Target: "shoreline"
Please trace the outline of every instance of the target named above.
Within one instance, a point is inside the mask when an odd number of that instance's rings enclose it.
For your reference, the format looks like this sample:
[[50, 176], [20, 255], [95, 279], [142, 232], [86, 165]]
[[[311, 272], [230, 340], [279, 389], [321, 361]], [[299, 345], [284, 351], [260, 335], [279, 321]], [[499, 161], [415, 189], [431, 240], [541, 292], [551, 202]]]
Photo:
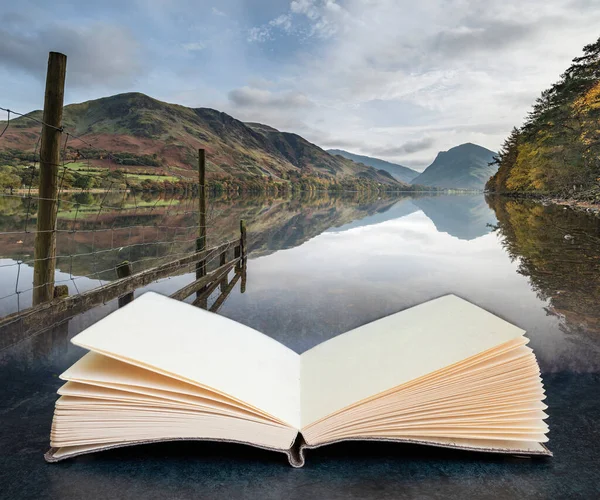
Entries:
[[543, 204], [551, 204], [568, 207], [576, 210], [583, 211], [597, 215], [600, 215], [600, 203], [594, 203], [587, 201], [572, 199], [559, 198], [549, 197], [545, 197], [538, 200]]
[[523, 200], [530, 200], [534, 202], [539, 203], [545, 206], [552, 205], [563, 206], [563, 207], [595, 215], [600, 217], [600, 203], [587, 200], [582, 200], [574, 198], [565, 198], [557, 196], [537, 194], [511, 193], [504, 193], [484, 192], [485, 195], [499, 196], [507, 198], [511, 198]]

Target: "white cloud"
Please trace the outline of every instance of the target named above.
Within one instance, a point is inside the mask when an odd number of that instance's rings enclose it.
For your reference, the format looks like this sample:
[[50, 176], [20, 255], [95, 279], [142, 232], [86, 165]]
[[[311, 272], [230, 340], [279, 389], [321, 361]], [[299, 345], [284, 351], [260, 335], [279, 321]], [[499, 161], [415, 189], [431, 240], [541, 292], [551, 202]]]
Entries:
[[350, 14], [335, 0], [294, 0], [290, 4], [288, 13], [279, 15], [267, 23], [251, 28], [249, 32], [248, 40], [252, 42], [264, 42], [274, 39], [278, 30], [284, 33], [290, 34], [294, 33], [305, 38], [313, 37], [324, 39], [333, 37], [343, 25], [343, 18]]
[[[474, 142], [495, 150], [513, 126], [520, 124], [539, 93], [557, 79], [585, 44], [596, 41], [600, 19], [600, 9], [576, 9], [572, 0], [534, 0], [525, 3], [520, 0], [460, 0], [450, 3], [433, 0], [348, 0], [342, 4], [326, 0], [294, 0], [289, 4], [284, 31], [269, 22], [264, 27], [269, 34], [259, 41], [268, 42], [280, 36], [297, 37], [300, 43], [309, 36], [315, 43], [307, 44], [286, 63], [275, 82], [280, 91], [300, 92], [316, 105], [310, 110], [284, 110], [280, 119], [298, 118], [308, 138], [328, 147], [356, 144], [356, 153], [369, 154], [376, 152], [386, 159], [410, 165], [423, 162], [426, 153], [432, 161], [437, 152], [464, 142]], [[255, 120], [273, 119], [273, 109], [263, 113], [257, 108]], [[405, 147], [412, 144], [426, 145], [426, 149]], [[383, 103], [377, 106], [368, 106], [372, 102]]]
[[[283, 3], [240, 0], [228, 3], [214, 2], [203, 8], [188, 0], [141, 0], [126, 2], [82, 3], [67, 22], [41, 0], [22, 5], [14, 1], [13, 12], [0, 15], [0, 73], [8, 99], [17, 110], [39, 107], [48, 50], [59, 50], [68, 54], [67, 88], [70, 99], [84, 100], [135, 89], [165, 100], [195, 106], [211, 106], [248, 121], [257, 121], [300, 134], [321, 146], [341, 148], [419, 167], [433, 160], [437, 152], [468, 141], [496, 150], [514, 125], [519, 125], [540, 92], [556, 80], [584, 45], [597, 40], [600, 15], [598, 0], [456, 0], [289, 0]], [[190, 53], [202, 58], [202, 64], [190, 64]], [[92, 21], [111, 18], [111, 23]]]
[[264, 26], [260, 27], [255, 27], [251, 28], [248, 32], [247, 40], [250, 42], [263, 42], [272, 39], [271, 31], [270, 26]]
[[279, 27], [285, 31], [288, 32], [292, 29], [292, 19], [291, 15], [287, 14], [283, 14], [269, 22], [269, 25], [275, 27]]

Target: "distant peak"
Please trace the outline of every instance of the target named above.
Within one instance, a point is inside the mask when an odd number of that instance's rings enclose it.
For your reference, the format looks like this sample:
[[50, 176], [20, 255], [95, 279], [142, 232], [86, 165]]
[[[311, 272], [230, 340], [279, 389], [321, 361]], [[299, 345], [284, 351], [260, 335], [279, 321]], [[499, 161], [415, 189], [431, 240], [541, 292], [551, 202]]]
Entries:
[[122, 93], [102, 98], [100, 100], [139, 100], [144, 101], [144, 100], [156, 102], [162, 102], [143, 93], [137, 92], [128, 92], [126, 93]]
[[472, 143], [470, 142], [466, 142], [468, 143], [461, 144], [450, 149], [449, 151], [461, 149], [476, 149], [488, 151], [491, 151], [486, 148], [477, 144]]

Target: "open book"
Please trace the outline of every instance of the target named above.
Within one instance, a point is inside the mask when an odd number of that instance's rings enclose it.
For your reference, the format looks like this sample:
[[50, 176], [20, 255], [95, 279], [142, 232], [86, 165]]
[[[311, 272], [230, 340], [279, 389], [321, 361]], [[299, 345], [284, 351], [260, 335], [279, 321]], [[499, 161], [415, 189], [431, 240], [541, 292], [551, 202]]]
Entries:
[[154, 293], [147, 293], [72, 338], [73, 343], [90, 350], [60, 377], [68, 382], [60, 388], [51, 431], [51, 447], [45, 458], [52, 462], [90, 452], [143, 443], [178, 440], [219, 440], [244, 443], [286, 453], [292, 466], [304, 465], [304, 450], [344, 440], [384, 440], [492, 452], [528, 455], [552, 455], [547, 448], [544, 395], [538, 364], [522, 330], [454, 295], [445, 296], [378, 320], [331, 339], [299, 355], [273, 339], [235, 321]]

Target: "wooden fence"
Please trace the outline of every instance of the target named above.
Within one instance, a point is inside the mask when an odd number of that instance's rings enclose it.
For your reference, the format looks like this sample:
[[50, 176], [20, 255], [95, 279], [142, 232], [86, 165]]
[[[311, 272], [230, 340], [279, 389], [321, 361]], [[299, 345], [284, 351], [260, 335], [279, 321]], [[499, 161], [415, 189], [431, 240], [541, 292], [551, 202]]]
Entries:
[[[195, 305], [206, 308], [208, 298], [220, 285], [221, 294], [209, 310], [216, 312], [225, 300], [237, 282], [241, 278], [245, 289], [246, 259], [246, 234], [244, 221], [240, 222], [241, 233], [239, 240], [230, 241], [209, 249], [196, 252], [182, 258], [136, 273], [121, 277], [105, 285], [80, 294], [69, 296], [62, 293], [52, 300], [0, 318], [0, 349], [38, 332], [48, 329], [90, 309], [113, 300], [127, 298], [127, 300], [119, 300], [120, 307], [133, 299], [133, 292], [158, 280], [186, 272], [192, 266], [203, 266], [204, 274], [171, 295], [174, 299], [183, 300], [196, 292]], [[206, 263], [219, 257], [219, 267], [210, 272], [206, 272]], [[231, 282], [227, 282], [228, 273], [235, 268], [235, 273]], [[62, 287], [57, 287], [56, 291], [62, 291]]]
[[[242, 290], [245, 290], [246, 272], [246, 227], [244, 221], [240, 221], [240, 238], [207, 250], [206, 161], [204, 149], [198, 149], [199, 190], [199, 206], [198, 235], [196, 239], [196, 251], [184, 257], [134, 274], [129, 262], [123, 262], [115, 267], [117, 280], [89, 291], [71, 296], [66, 285], [55, 286], [57, 209], [59, 192], [58, 179], [62, 125], [63, 100], [67, 58], [64, 54], [49, 52], [40, 151], [40, 178], [38, 212], [34, 246], [32, 307], [0, 318], [0, 350], [34, 333], [53, 328], [90, 309], [118, 298], [120, 308], [133, 300], [135, 290], [161, 279], [185, 272], [191, 267], [195, 267], [196, 279], [171, 295], [174, 299], [183, 300], [195, 293], [194, 305], [205, 308], [209, 297], [219, 286], [221, 294], [209, 310], [217, 311], [238, 281], [242, 279]], [[207, 273], [207, 263], [219, 257], [219, 268]], [[229, 273], [234, 267], [236, 272], [231, 282], [227, 281]]]

